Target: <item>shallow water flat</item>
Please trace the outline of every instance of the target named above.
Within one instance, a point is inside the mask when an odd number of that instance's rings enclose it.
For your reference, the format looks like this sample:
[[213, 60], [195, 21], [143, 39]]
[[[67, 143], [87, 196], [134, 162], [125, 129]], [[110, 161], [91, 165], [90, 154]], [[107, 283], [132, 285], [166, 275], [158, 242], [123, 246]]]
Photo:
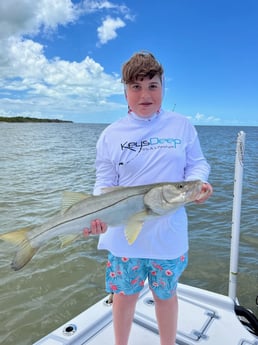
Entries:
[[[258, 183], [257, 174], [258, 160], [257, 149], [258, 127], [205, 127], [197, 127], [204, 153], [211, 166], [210, 181], [214, 188], [214, 194], [208, 202], [202, 205], [192, 205], [188, 207], [190, 244], [189, 265], [182, 278], [181, 282], [221, 293], [227, 294], [232, 211], [235, 151], [237, 133], [241, 130], [246, 131], [246, 141], [241, 226], [238, 296], [241, 304], [252, 309], [258, 314], [255, 305], [258, 282], [258, 231], [257, 227]], [[91, 192], [95, 177], [94, 165], [96, 140], [105, 125], [95, 124], [0, 123], [0, 217], [0, 233], [43, 222], [60, 209], [62, 196], [62, 192], [66, 190]], [[10, 267], [15, 247], [0, 241], [0, 317], [1, 321], [0, 342], [6, 345], [28, 345], [65, 322], [101, 298], [105, 295], [104, 282], [106, 252], [96, 250], [97, 238], [91, 237], [60, 248], [59, 239], [54, 239], [41, 249], [27, 266], [19, 272], [12, 271]]]

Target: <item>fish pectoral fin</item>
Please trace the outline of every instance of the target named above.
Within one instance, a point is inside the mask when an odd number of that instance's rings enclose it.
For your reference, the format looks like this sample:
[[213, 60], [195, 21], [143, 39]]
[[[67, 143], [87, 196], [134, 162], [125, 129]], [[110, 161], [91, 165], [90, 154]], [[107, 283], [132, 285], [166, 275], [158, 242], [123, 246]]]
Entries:
[[0, 239], [16, 244], [18, 247], [16, 254], [12, 262], [11, 267], [16, 271], [20, 269], [26, 265], [32, 258], [38, 249], [39, 248], [34, 248], [32, 247], [30, 242], [26, 235], [27, 233], [31, 228], [32, 227], [28, 228], [24, 228], [17, 231], [15, 231], [3, 234], [0, 235]]
[[78, 192], [65, 191], [63, 194], [62, 206], [61, 213], [63, 214], [70, 208], [75, 204], [92, 196], [93, 195], [89, 194]]
[[69, 235], [59, 236], [59, 238], [61, 242], [61, 246], [62, 248], [73, 243], [73, 242], [81, 237], [81, 234], [71, 234]]
[[147, 216], [146, 210], [141, 212], [137, 213], [132, 216], [127, 223], [125, 227], [124, 233], [127, 240], [128, 244], [132, 245], [137, 238], [142, 228], [144, 221]]

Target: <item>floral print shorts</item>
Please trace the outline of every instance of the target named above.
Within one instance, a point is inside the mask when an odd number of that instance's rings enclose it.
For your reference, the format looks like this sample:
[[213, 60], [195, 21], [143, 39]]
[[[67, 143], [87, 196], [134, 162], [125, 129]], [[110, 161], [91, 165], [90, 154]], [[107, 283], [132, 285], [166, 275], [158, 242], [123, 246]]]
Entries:
[[186, 267], [188, 262], [188, 257], [187, 253], [175, 259], [169, 260], [146, 259], [142, 258], [135, 258], [119, 257], [113, 256], [110, 252], [108, 259], [106, 270], [106, 289], [108, 293], [116, 293], [125, 295], [129, 295], [139, 293], [142, 289], [147, 278], [148, 278], [149, 287], [159, 299], [168, 299], [175, 295], [179, 278]]

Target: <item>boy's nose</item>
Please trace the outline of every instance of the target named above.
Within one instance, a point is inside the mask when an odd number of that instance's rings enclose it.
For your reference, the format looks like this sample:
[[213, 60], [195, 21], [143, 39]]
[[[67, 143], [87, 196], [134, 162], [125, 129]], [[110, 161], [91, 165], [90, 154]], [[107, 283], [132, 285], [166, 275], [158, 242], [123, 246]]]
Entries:
[[142, 88], [141, 91], [140, 95], [141, 93], [141, 97], [148, 97], [149, 95], [149, 89], [147, 88]]

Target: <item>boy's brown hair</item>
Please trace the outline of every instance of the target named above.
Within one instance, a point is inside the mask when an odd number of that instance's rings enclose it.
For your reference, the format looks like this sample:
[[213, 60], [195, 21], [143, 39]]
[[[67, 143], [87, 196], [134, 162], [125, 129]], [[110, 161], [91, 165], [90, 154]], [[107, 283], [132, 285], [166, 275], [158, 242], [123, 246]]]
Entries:
[[125, 84], [129, 84], [134, 82], [138, 80], [142, 80], [148, 76], [150, 80], [156, 75], [158, 75], [162, 83], [163, 68], [161, 64], [157, 61], [153, 54], [144, 51], [142, 52], [136, 53], [123, 65], [122, 70], [122, 77], [121, 81]]

